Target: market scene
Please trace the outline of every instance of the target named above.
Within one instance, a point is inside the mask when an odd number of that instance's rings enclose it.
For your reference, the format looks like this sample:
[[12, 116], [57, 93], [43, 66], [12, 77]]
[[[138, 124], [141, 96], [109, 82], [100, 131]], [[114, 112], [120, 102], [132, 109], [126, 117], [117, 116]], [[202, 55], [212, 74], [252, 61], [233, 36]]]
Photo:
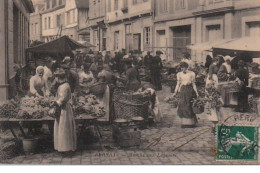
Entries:
[[[250, 122], [260, 118], [260, 0], [192, 0], [0, 0], [0, 37], [1, 43], [0, 59], [1, 63], [0, 76], [0, 164], [20, 164], [97, 165], [204, 165], [241, 164], [233, 160], [244, 161], [242, 164], [259, 164], [258, 159], [260, 155], [258, 149], [259, 124], [249, 125], [254, 126], [255, 134], [245, 127], [227, 140], [221, 137], [225, 122], [236, 124], [230, 117]], [[239, 149], [238, 157], [231, 155]]]

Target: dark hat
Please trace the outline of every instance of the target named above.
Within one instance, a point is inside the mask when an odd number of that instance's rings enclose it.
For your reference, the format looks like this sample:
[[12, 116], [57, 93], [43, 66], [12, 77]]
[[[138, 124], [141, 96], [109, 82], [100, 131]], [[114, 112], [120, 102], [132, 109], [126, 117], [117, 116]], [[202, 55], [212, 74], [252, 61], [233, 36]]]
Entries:
[[181, 68], [188, 68], [189, 67], [188, 63], [184, 62], [181, 62], [180, 65]]
[[66, 73], [64, 69], [60, 68], [58, 69], [54, 72], [54, 74], [55, 76], [60, 77], [65, 77]]
[[242, 60], [239, 60], [238, 63], [239, 66], [244, 66], [245, 64], [246, 63]]
[[155, 54], [159, 55], [164, 53], [163, 52], [159, 50], [155, 52], [157, 53]]

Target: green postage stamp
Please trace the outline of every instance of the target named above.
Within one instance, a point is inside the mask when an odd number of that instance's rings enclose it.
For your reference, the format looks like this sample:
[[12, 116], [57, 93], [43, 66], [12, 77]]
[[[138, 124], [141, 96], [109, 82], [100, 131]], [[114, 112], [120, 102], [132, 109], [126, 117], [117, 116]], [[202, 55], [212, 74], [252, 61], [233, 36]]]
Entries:
[[257, 161], [258, 159], [258, 127], [250, 126], [234, 126], [218, 125], [217, 128], [217, 154], [216, 159], [219, 160], [234, 160], [253, 161]]

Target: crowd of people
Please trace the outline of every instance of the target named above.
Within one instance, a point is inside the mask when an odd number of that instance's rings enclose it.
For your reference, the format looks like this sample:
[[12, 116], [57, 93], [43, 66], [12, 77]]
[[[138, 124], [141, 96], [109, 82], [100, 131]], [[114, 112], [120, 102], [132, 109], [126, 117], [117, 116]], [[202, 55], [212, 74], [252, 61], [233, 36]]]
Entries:
[[[218, 55], [212, 58], [209, 54], [206, 58], [206, 61], [204, 67], [207, 74], [205, 81], [205, 95], [209, 97], [210, 96], [214, 101], [214, 97], [219, 98], [215, 106], [206, 103], [205, 107], [209, 108], [207, 112], [209, 120], [215, 124], [218, 122], [223, 120], [223, 116], [220, 109], [221, 106], [228, 107], [235, 106], [235, 112], [248, 112], [249, 107], [248, 100], [248, 95], [250, 94], [249, 81], [250, 81], [249, 74], [249, 66], [251, 69], [251, 73], [259, 76], [258, 67], [255, 63], [250, 63], [246, 62], [241, 59], [236, 61], [236, 58], [232, 58], [229, 56], [224, 56]], [[178, 114], [182, 120], [182, 127], [195, 127], [197, 120], [196, 116], [192, 108], [192, 100], [197, 97], [201, 97], [198, 92], [196, 84], [196, 74], [192, 70], [192, 64], [190, 58], [184, 58], [179, 66], [181, 70], [177, 74], [177, 84], [173, 94], [174, 98], [178, 94], [179, 101], [178, 110]], [[234, 83], [239, 90], [230, 89], [231, 82]]]
[[[98, 99], [102, 100], [108, 109], [106, 115], [110, 116], [111, 100], [111, 94], [113, 86], [123, 85], [126, 90], [130, 90], [135, 92], [139, 90], [149, 89], [153, 93], [157, 90], [162, 90], [161, 75], [162, 64], [160, 56], [163, 52], [157, 51], [156, 56], [152, 56], [149, 51], [146, 56], [142, 56], [140, 51], [130, 51], [127, 55], [124, 50], [117, 52], [113, 56], [108, 50], [104, 55], [100, 52], [94, 52], [90, 50], [88, 54], [82, 54], [77, 52], [74, 57], [65, 56], [61, 61], [59, 61], [49, 57], [44, 58], [44, 63], [37, 67], [34, 75], [30, 78], [28, 96], [43, 97], [55, 96], [56, 100], [51, 105], [55, 110], [51, 113], [55, 115], [54, 132], [54, 149], [60, 152], [75, 151], [76, 147], [76, 127], [74, 119], [72, 106], [71, 106], [78, 96], [90, 94], [90, 87], [97, 83], [105, 83], [107, 86], [104, 94]], [[146, 74], [151, 79], [150, 81], [153, 85], [142, 84], [139, 73], [140, 68], [146, 68]], [[153, 109], [157, 109], [157, 114], [161, 113], [158, 106], [158, 98], [154, 100]]]
[[[162, 51], [156, 51], [155, 57], [149, 51], [145, 54], [139, 51], [130, 51], [128, 53], [124, 50], [113, 53], [107, 50], [106, 53], [89, 51], [87, 54], [77, 52], [74, 57], [65, 56], [60, 62], [49, 57], [45, 58], [45, 63], [37, 67], [35, 75], [31, 77], [28, 95], [39, 97], [47, 97], [51, 95], [56, 96], [53, 106], [60, 110], [60, 115], [55, 119], [54, 130], [54, 145], [56, 150], [60, 152], [73, 151], [76, 149], [76, 128], [71, 103], [75, 102], [75, 97], [89, 94], [91, 86], [98, 82], [106, 83], [107, 87], [106, 91], [102, 99], [109, 109], [107, 115], [110, 116], [112, 87], [122, 85], [128, 90], [135, 91], [142, 89], [151, 89], [152, 93], [162, 90], [161, 74], [163, 66], [161, 55]], [[208, 55], [204, 67], [207, 74], [205, 81], [205, 91], [209, 96], [213, 92], [218, 92], [222, 101], [224, 106], [228, 106], [233, 98], [237, 98], [237, 104], [236, 111], [244, 112], [248, 110], [248, 92], [247, 87], [249, 83], [249, 73], [246, 64], [243, 60], [239, 60], [233, 69], [231, 61], [233, 59], [229, 56], [219, 56], [212, 58]], [[192, 108], [192, 99], [200, 97], [196, 84], [196, 75], [193, 70], [194, 64], [188, 54], [185, 54], [183, 59], [179, 65], [180, 71], [176, 74], [177, 78], [177, 83], [173, 95], [174, 97], [178, 95], [179, 101], [177, 112], [181, 119], [181, 124], [183, 128], [188, 128], [195, 127], [198, 121], [196, 116]], [[239, 92], [235, 94], [230, 92], [221, 84], [230, 81], [236, 81], [240, 87]], [[208, 112], [210, 119], [214, 124], [219, 121], [219, 110], [215, 107]], [[140, 68], [145, 69], [145, 74], [151, 85], [142, 84], [139, 72]], [[158, 102], [159, 103], [157, 96], [152, 105], [155, 112], [160, 115], [155, 115], [155, 119], [161, 118]]]

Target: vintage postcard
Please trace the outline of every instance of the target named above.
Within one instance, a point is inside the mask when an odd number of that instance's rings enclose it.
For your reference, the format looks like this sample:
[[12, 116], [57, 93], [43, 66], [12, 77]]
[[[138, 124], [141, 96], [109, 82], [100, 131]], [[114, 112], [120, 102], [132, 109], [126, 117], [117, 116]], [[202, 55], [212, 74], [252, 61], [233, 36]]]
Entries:
[[260, 0], [82, 0], [0, 0], [0, 59], [1, 63], [0, 68], [0, 164], [21, 165], [197, 165], [259, 165], [260, 157], [259, 145], [260, 139]]

